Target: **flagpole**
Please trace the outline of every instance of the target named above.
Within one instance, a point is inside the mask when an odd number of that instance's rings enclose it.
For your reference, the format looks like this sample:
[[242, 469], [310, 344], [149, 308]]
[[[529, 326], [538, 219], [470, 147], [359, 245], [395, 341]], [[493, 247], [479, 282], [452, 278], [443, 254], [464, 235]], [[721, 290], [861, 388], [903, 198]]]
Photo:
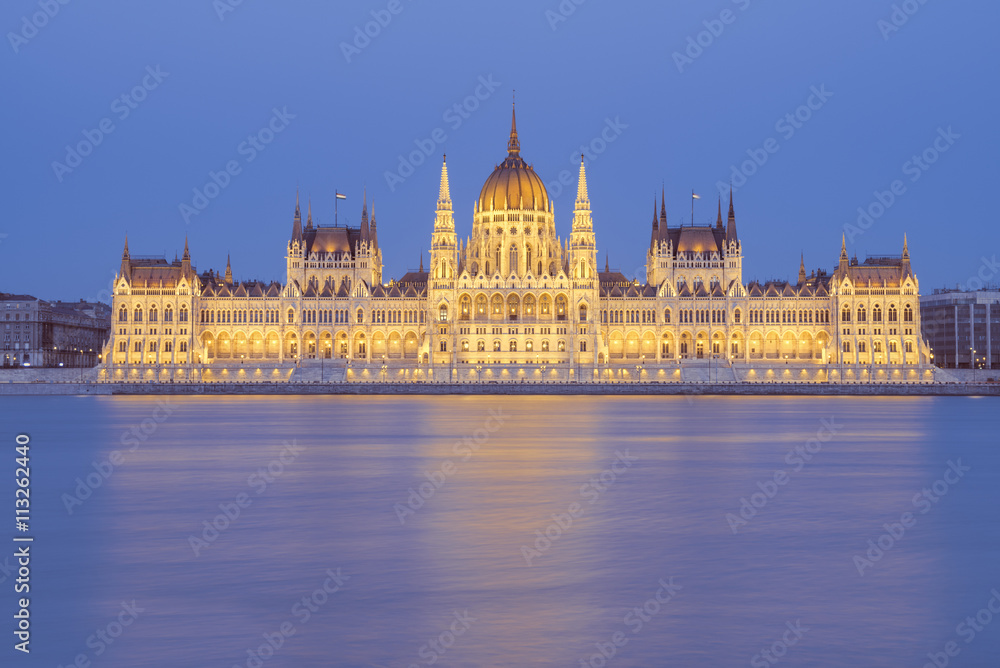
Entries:
[[339, 226], [338, 225], [338, 211], [339, 197], [339, 193], [335, 188], [335, 227]]
[[694, 200], [700, 198], [695, 193], [693, 189], [692, 188], [691, 209], [691, 225], [694, 226], [694, 217], [693, 213], [694, 205]]

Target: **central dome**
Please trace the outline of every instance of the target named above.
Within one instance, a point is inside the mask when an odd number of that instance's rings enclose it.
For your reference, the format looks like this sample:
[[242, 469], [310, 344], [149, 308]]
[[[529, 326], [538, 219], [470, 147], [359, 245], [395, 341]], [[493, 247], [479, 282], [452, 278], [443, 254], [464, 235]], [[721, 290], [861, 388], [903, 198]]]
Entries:
[[516, 128], [516, 117], [512, 114], [512, 126], [508, 146], [508, 156], [493, 172], [486, 181], [481, 191], [478, 204], [478, 212], [513, 210], [522, 209], [549, 212], [549, 198], [542, 180], [526, 162], [519, 155], [520, 148]]

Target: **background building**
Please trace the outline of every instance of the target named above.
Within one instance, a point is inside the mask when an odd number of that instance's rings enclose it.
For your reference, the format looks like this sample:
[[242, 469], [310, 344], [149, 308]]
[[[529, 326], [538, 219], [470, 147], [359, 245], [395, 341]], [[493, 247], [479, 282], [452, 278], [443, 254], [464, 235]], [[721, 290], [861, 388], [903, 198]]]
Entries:
[[76, 302], [48, 302], [29, 295], [0, 294], [0, 328], [2, 332], [2, 367], [30, 366], [39, 367], [94, 367], [100, 362], [102, 349], [109, 338], [110, 328], [110, 307], [104, 303]]
[[973, 368], [994, 369], [1000, 367], [1000, 290], [994, 289], [964, 292], [959, 290], [935, 290], [933, 294], [921, 296], [922, 332], [931, 349], [934, 364], [944, 368]]

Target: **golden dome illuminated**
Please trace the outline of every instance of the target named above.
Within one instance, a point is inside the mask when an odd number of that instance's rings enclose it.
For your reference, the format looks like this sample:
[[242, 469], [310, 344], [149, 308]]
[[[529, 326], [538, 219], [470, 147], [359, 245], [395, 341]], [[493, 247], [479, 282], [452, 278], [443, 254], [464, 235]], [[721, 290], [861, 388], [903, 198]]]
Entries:
[[516, 129], [516, 117], [512, 114], [512, 126], [508, 146], [508, 156], [493, 172], [486, 181], [481, 191], [478, 204], [478, 211], [502, 211], [508, 209], [522, 209], [548, 212], [549, 208], [549, 198], [542, 180], [534, 171], [519, 155], [520, 147]]

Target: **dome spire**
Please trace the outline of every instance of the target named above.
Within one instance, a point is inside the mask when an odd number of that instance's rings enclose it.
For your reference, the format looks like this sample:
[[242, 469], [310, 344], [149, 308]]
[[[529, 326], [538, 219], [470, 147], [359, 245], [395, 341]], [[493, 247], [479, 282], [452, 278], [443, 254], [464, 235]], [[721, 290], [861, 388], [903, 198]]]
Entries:
[[512, 122], [511, 131], [508, 143], [508, 151], [510, 156], [515, 156], [519, 155], [520, 144], [519, 143], [516, 127], [516, 111], [513, 99], [513, 93], [512, 95]]

